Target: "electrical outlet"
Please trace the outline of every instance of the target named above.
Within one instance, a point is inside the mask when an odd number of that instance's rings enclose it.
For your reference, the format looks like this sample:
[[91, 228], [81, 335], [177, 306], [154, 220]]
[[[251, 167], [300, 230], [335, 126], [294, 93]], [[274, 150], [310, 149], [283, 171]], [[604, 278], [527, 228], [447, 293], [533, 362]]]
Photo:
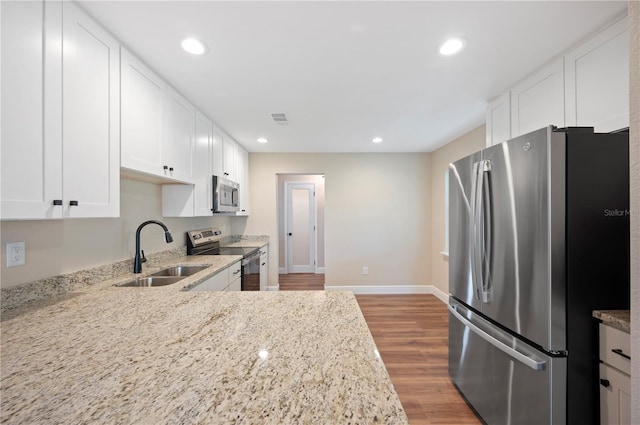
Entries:
[[368, 267], [364, 266], [366, 267], [363, 267], [362, 272], [363, 275], [368, 275], [369, 271]]
[[15, 242], [11, 243], [6, 243], [6, 266], [9, 267], [24, 265], [26, 261], [25, 248], [25, 242]]

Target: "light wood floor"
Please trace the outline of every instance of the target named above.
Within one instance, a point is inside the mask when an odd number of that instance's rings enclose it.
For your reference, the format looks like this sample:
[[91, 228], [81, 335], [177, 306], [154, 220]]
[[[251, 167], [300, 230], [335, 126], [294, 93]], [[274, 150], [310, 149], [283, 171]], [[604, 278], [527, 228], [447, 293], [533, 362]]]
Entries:
[[[436, 424], [450, 425], [477, 424], [481, 423], [450, 381], [448, 375], [448, 314], [446, 305], [433, 295], [411, 294], [413, 295], [356, 295], [357, 300], [409, 420], [411, 425]], [[324, 275], [306, 274], [280, 275], [280, 290], [297, 290], [324, 289]]]
[[279, 291], [296, 290], [324, 290], [324, 274], [302, 273], [294, 273], [290, 274], [279, 274]]
[[432, 424], [481, 424], [449, 379], [448, 374], [448, 315], [446, 305], [433, 295], [413, 295], [357, 295], [356, 297], [386, 367], [408, 417], [411, 425]]

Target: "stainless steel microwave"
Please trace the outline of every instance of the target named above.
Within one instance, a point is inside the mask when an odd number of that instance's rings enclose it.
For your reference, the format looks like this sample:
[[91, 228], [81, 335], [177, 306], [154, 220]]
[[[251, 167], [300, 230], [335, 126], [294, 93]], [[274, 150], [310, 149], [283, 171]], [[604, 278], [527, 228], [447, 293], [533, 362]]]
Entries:
[[218, 213], [235, 212], [239, 211], [239, 184], [230, 180], [215, 175], [212, 177], [213, 181], [212, 187], [213, 189], [213, 205], [212, 209], [213, 213]]

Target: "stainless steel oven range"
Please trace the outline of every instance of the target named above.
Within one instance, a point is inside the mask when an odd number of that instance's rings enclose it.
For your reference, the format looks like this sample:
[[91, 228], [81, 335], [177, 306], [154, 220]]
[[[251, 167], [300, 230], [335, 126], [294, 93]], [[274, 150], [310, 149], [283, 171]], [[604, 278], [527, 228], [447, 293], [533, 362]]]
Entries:
[[187, 255], [242, 255], [242, 264], [241, 291], [260, 291], [260, 249], [257, 247], [220, 247], [220, 241], [223, 237], [222, 232], [216, 228], [209, 228], [205, 229], [187, 231]]

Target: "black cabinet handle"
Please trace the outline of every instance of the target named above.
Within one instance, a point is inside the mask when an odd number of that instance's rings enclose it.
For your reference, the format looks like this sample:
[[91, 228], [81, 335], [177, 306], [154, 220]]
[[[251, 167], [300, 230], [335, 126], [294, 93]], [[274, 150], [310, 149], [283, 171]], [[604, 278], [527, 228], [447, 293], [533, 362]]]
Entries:
[[72, 206], [77, 206], [79, 205], [78, 201], [74, 200], [73, 200], [69, 202], [69, 205]]
[[63, 201], [59, 199], [56, 199], [55, 201], [54, 199], [52, 204], [55, 206], [59, 206], [63, 205]]
[[605, 387], [608, 388], [610, 385], [610, 381], [606, 379], [600, 379], [600, 384]]
[[163, 168], [165, 171], [168, 170], [169, 167], [166, 165], [164, 165]]
[[292, 233], [288, 233], [288, 236], [292, 236]]
[[612, 349], [611, 351], [614, 353], [619, 355], [625, 358], [630, 360], [632, 358], [629, 355], [625, 354], [624, 353], [622, 349]]
[[238, 274], [238, 273], [242, 270], [237, 270], [237, 271], [232, 274], [234, 275]]
[[261, 264], [264, 266], [265, 264], [266, 266], [266, 262]]
[[170, 172], [173, 172], [174, 170], [173, 166], [172, 168], [171, 166], [169, 169]]

